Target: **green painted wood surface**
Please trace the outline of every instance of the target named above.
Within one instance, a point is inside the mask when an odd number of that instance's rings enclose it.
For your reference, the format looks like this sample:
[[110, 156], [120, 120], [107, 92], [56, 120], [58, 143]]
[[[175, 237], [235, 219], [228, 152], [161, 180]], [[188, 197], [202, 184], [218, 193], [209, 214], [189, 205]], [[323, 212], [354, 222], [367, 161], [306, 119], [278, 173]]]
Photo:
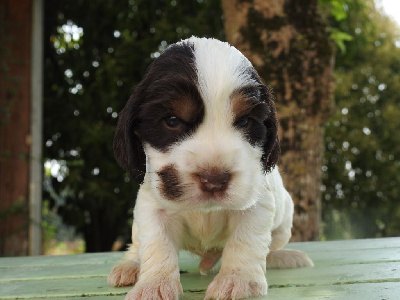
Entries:
[[[315, 267], [291, 270], [268, 270], [267, 277], [269, 288], [268, 295], [258, 299], [359, 299], [363, 300], [374, 299], [400, 299], [400, 238], [386, 238], [381, 239], [296, 243], [289, 244], [287, 248], [302, 250], [308, 253], [315, 263]], [[106, 278], [113, 265], [121, 258], [122, 254], [114, 252], [65, 256], [45, 256], [14, 258], [0, 258], [0, 299], [84, 299], [94, 300], [103, 299], [107, 300], [122, 299], [130, 288], [112, 288], [107, 285]], [[199, 258], [186, 252], [180, 252], [181, 281], [184, 289], [183, 300], [190, 300], [203, 299], [206, 288], [216, 274], [201, 276], [197, 269]]]

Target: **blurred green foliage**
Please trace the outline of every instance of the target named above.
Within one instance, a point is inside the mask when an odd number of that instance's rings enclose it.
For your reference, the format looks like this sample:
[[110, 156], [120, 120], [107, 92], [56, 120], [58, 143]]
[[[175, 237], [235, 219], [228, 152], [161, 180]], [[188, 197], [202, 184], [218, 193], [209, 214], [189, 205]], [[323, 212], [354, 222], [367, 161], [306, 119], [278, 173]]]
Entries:
[[318, 0], [318, 5], [319, 3], [321, 13], [328, 19], [330, 24], [327, 28], [327, 30], [330, 34], [330, 37], [343, 54], [346, 50], [346, 42], [350, 41], [353, 39], [352, 35], [338, 28], [338, 23], [347, 20], [349, 13], [349, 4], [352, 4], [354, 0]]
[[345, 53], [338, 53], [336, 59], [336, 89], [335, 93], [336, 105], [336, 112], [330, 119], [326, 127], [326, 149], [324, 171], [323, 200], [322, 214], [325, 223], [324, 234], [328, 239], [391, 236], [400, 235], [400, 207], [398, 200], [400, 196], [400, 47], [400, 28], [376, 9], [373, 0], [359, 1], [353, 0], [348, 3], [348, 17], [335, 24], [339, 30], [352, 36], [353, 40], [347, 44]]

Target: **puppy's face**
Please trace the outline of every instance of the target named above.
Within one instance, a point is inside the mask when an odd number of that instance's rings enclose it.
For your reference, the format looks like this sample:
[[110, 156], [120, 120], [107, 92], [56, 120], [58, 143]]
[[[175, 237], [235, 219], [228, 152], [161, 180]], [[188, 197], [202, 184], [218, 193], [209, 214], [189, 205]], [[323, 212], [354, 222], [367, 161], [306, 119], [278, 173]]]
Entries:
[[275, 108], [268, 89], [263, 85], [251, 64], [239, 51], [225, 43], [211, 39], [191, 38], [169, 47], [149, 68], [144, 78], [136, 88], [121, 114], [114, 141], [114, 150], [118, 163], [140, 181], [144, 179], [154, 192], [162, 207], [177, 209], [244, 209], [254, 204], [263, 178], [262, 173], [270, 170], [275, 164], [278, 157], [279, 148]]

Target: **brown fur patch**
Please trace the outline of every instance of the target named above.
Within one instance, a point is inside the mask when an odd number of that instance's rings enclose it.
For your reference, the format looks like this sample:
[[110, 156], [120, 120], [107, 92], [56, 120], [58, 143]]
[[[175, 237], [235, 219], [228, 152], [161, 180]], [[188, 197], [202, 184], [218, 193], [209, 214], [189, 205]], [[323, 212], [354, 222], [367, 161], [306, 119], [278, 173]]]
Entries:
[[257, 103], [249, 98], [243, 93], [242, 94], [241, 90], [237, 90], [232, 93], [231, 97], [232, 110], [235, 121], [236, 120], [250, 113], [252, 109]]
[[187, 123], [192, 123], [196, 122], [196, 119], [199, 118], [203, 111], [203, 107], [202, 102], [189, 96], [185, 96], [187, 97], [183, 97], [180, 99], [175, 99], [170, 102], [171, 110], [173, 111], [174, 115], [181, 119], [182, 120]]
[[[269, 106], [264, 102], [263, 95], [263, 90], [257, 85], [253, 86], [248, 86], [240, 88], [232, 93], [230, 98], [232, 106], [232, 110], [234, 121], [234, 126], [238, 128], [238, 130], [242, 131], [246, 139], [253, 145], [262, 145], [265, 141], [266, 133], [266, 129], [264, 125], [264, 122], [268, 117]], [[246, 117], [248, 121], [245, 126], [240, 126], [237, 122]]]
[[[270, 171], [275, 165], [279, 156], [279, 141], [277, 134], [278, 123], [275, 106], [273, 102], [273, 97], [269, 88], [260, 83], [257, 85], [245, 86], [238, 89], [233, 92], [230, 97], [232, 107], [232, 111], [235, 123], [234, 124], [243, 134], [250, 144], [261, 146], [263, 150], [263, 155], [262, 160], [265, 171]], [[237, 122], [244, 117], [249, 117], [246, 126], [239, 126], [243, 123]], [[254, 77], [258, 82], [259, 81], [258, 75]]]
[[[195, 88], [194, 83], [190, 83], [192, 90], [190, 91], [171, 88], [168, 94], [163, 98], [156, 99], [143, 104], [140, 114], [141, 122], [138, 129], [141, 139], [149, 143], [154, 147], [161, 151], [167, 151], [171, 145], [180, 141], [192, 133], [197, 127], [203, 118], [204, 114], [204, 107], [200, 96]], [[182, 121], [180, 125], [175, 128], [168, 128], [165, 123], [165, 119], [171, 116], [176, 117]]]
[[270, 110], [266, 101], [266, 97], [265, 92], [262, 87], [256, 85], [254, 86], [246, 86], [236, 90], [232, 93], [230, 97], [232, 108], [232, 112], [235, 120], [237, 120], [244, 116], [248, 116], [261, 122], [265, 121], [269, 114]]
[[161, 180], [160, 188], [161, 190], [161, 194], [166, 198], [170, 200], [176, 200], [183, 195], [183, 190], [181, 184], [180, 186], [180, 181], [179, 174], [177, 170], [174, 165], [171, 164], [164, 167], [159, 171], [157, 173]]

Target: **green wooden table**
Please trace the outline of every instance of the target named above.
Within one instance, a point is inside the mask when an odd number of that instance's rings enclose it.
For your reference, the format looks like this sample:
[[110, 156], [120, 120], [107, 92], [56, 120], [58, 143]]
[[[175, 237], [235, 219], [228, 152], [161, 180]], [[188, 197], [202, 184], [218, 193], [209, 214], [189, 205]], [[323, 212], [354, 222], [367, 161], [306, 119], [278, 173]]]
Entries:
[[[269, 288], [267, 299], [360, 299], [364, 300], [373, 299], [400, 299], [400, 238], [386, 238], [381, 239], [296, 243], [289, 244], [287, 248], [297, 249], [307, 252], [315, 263], [315, 268], [310, 268], [290, 270], [269, 270], [267, 276]], [[125, 294], [131, 288], [112, 288], [107, 285], [106, 278], [109, 271], [123, 254], [114, 252], [65, 256], [49, 256], [10, 258], [0, 258], [0, 299], [79, 299], [83, 298], [91, 300], [104, 299], [123, 299]], [[181, 280], [184, 290], [184, 295], [181, 299], [203, 299], [206, 288], [214, 276], [201, 276], [197, 269], [199, 258], [183, 251], [180, 255]]]

